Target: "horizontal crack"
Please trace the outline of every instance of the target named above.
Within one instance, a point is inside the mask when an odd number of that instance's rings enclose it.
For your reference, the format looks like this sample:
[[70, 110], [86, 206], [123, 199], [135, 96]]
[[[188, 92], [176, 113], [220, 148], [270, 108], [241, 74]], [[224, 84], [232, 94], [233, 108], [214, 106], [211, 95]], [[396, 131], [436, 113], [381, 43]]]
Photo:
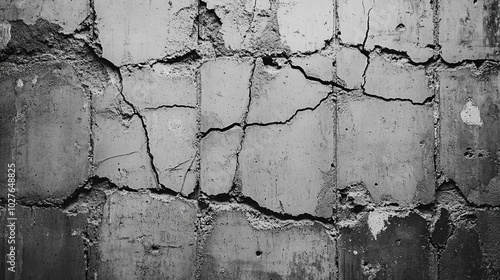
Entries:
[[428, 97], [422, 102], [416, 102], [410, 99], [404, 98], [388, 98], [377, 95], [367, 93], [364, 91], [363, 90], [363, 95], [373, 98], [374, 98], [389, 102], [394, 101], [404, 102], [408, 102], [414, 105], [426, 105], [433, 102], [435, 96], [433, 95]]
[[197, 109], [197, 107], [196, 106], [186, 105], [182, 105], [175, 104], [171, 105], [162, 105], [155, 107], [147, 107], [142, 110], [156, 110], [165, 108], [169, 109], [170, 108], [184, 108], [193, 109]]
[[318, 222], [329, 225], [333, 225], [334, 221], [332, 217], [328, 218], [320, 217], [315, 216], [308, 213], [304, 213], [297, 215], [292, 215], [287, 213], [283, 213], [277, 212], [265, 207], [259, 205], [256, 201], [249, 197], [241, 195], [237, 197], [235, 197], [228, 195], [219, 195], [211, 196], [206, 194], [202, 192], [202, 194], [208, 198], [208, 201], [212, 203], [217, 202], [222, 203], [226, 202], [235, 203], [241, 205], [247, 206], [254, 210], [255, 210], [264, 215], [272, 217], [281, 220], [306, 221], [313, 221]]

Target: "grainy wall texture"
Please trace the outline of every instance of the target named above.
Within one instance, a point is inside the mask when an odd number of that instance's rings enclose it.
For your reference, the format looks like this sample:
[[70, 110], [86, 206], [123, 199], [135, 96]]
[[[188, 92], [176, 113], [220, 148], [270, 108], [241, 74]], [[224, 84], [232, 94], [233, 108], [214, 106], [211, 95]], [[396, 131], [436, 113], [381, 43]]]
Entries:
[[500, 279], [500, 0], [189, 0], [0, 0], [0, 189], [2, 225], [0, 279], [85, 279], [89, 280], [176, 279]]

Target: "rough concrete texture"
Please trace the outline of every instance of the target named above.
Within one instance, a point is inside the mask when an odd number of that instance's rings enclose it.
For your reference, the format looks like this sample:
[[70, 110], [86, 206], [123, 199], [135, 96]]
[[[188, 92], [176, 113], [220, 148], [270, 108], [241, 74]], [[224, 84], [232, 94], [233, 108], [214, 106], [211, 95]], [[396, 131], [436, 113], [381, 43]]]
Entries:
[[[223, 51], [248, 51], [254, 53], [278, 53], [282, 51], [299, 52], [312, 52], [323, 48], [326, 42], [332, 39], [334, 22], [334, 2], [326, 0], [320, 0], [312, 2], [294, 1], [271, 1], [267, 0], [251, 1], [206, 0], [206, 7], [218, 20], [201, 28], [207, 28], [207, 34], [220, 32], [220, 39], [216, 42]], [[222, 40], [224, 46], [220, 46], [221, 42]], [[219, 26], [214, 28], [214, 23]], [[219, 31], [214, 32], [215, 28]]]
[[335, 153], [334, 128], [335, 124], [334, 109], [335, 103], [329, 99], [325, 99], [316, 109], [299, 112], [289, 123], [264, 126], [253, 126], [246, 129], [239, 159], [243, 194], [253, 199], [262, 206], [277, 212], [298, 215], [306, 213], [317, 216], [327, 218], [332, 215], [334, 206], [334, 180], [335, 172], [334, 163]]
[[109, 196], [104, 207], [103, 222], [100, 231], [99, 257], [101, 261], [94, 277], [98, 279], [190, 279], [194, 276], [193, 266], [195, 265], [196, 247], [195, 227], [196, 223], [196, 207], [193, 203], [170, 197], [130, 193], [115, 193]]
[[157, 63], [150, 67], [145, 66], [138, 69], [122, 67], [120, 70], [123, 78], [123, 94], [129, 102], [133, 104], [138, 110], [142, 110], [150, 108], [157, 108], [163, 106], [189, 106], [193, 107], [197, 105], [196, 67], [188, 64], [171, 65], [167, 64]]
[[439, 32], [439, 42], [442, 48], [442, 58], [448, 62], [455, 63], [463, 60], [486, 59], [497, 59], [500, 57], [499, 48], [499, 39], [498, 22], [499, 18], [498, 11], [498, 2], [489, 0], [473, 1], [459, 1], [445, 0], [439, 2], [439, 15], [440, 19]]
[[238, 154], [241, 149], [241, 143], [243, 135], [243, 130], [237, 127], [224, 132], [213, 131], [203, 138], [201, 142], [200, 180], [201, 187], [201, 191], [209, 195], [214, 195], [227, 193], [231, 190], [237, 166]]
[[0, 18], [9, 21], [22, 20], [27, 24], [34, 25], [38, 19], [43, 19], [60, 26], [63, 33], [68, 34], [74, 32], [87, 17], [90, 12], [90, 4], [88, 1], [80, 0], [71, 1], [57, 0], [50, 1], [24, 0], [9, 1], [5, 0], [0, 2]]
[[447, 247], [443, 252], [441, 256], [441, 268], [439, 278], [442, 279], [498, 279], [500, 276], [500, 243], [499, 224], [500, 214], [499, 209], [495, 211], [479, 211], [473, 214], [477, 217], [477, 225], [472, 225], [463, 223], [458, 225], [453, 235], [448, 239]]
[[[78, 0], [68, 1], [0, 0], [0, 214], [5, 234], [0, 235], [0, 279], [369, 279], [500, 279], [500, 131], [499, 94], [498, 1], [326, 0], [169, 0]], [[16, 234], [17, 273], [8, 272], [7, 252], [9, 236]], [[15, 162], [15, 202], [8, 185], [10, 164]], [[15, 232], [6, 227], [14, 214], [17, 219]]]
[[384, 213], [371, 212], [358, 226], [341, 228], [338, 243], [339, 259], [339, 279], [431, 279], [429, 266], [430, 262], [431, 247], [427, 239], [428, 232], [425, 219], [414, 213], [401, 217], [392, 217]]
[[353, 99], [345, 98], [339, 103], [338, 120], [338, 186], [342, 188], [354, 184], [363, 183], [376, 201], [391, 201], [402, 204], [421, 203], [427, 204], [433, 200], [434, 192], [434, 164], [433, 160], [434, 138], [433, 110], [431, 106], [423, 105], [414, 105], [409, 102], [399, 101], [389, 102], [374, 98], [367, 98]]
[[[195, 19], [197, 10], [196, 1], [190, 0], [163, 1], [157, 0], [151, 1], [141, 0], [130, 3], [118, 0], [96, 0], [94, 5], [97, 27], [100, 37], [105, 39], [101, 41], [102, 47], [102, 56], [117, 66], [138, 63], [168, 57], [180, 56], [195, 48], [197, 31], [193, 23]], [[147, 18], [147, 24], [144, 23]]]
[[395, 50], [406, 52], [413, 61], [418, 62], [424, 62], [433, 56], [433, 49], [427, 46], [434, 44], [433, 31], [434, 27], [433, 20], [433, 12], [430, 1], [417, 1], [407, 0], [403, 1], [389, 0], [378, 1], [370, 0], [358, 0], [354, 1], [346, 0], [339, 0], [338, 5], [339, 24], [340, 38], [342, 42], [351, 45], [359, 45], [366, 49], [370, 50], [378, 46]]
[[290, 64], [286, 64], [283, 68], [279, 69], [273, 66], [265, 65], [260, 58], [256, 63], [254, 74], [252, 78], [251, 95], [251, 100], [248, 114], [247, 123], [261, 123], [284, 122], [290, 119], [299, 109], [312, 108], [332, 92], [332, 88], [319, 82], [307, 79], [300, 70], [291, 68]]
[[235, 123], [242, 122], [248, 107], [249, 100], [250, 80], [254, 66], [253, 60], [248, 58], [242, 59], [220, 58], [216, 60], [206, 62], [201, 68], [201, 122], [201, 130], [206, 131], [212, 128], [223, 128]]
[[154, 166], [159, 177], [159, 183], [172, 190], [187, 195], [194, 191], [196, 183], [196, 175], [194, 171], [197, 157], [197, 142], [196, 138], [197, 130], [196, 110], [187, 108], [160, 108], [160, 109], [144, 112], [145, 123], [149, 138], [151, 152], [154, 156], [153, 160]]
[[236, 211], [226, 211], [218, 214], [206, 242], [201, 268], [202, 279], [335, 279], [336, 275], [335, 258], [335, 242], [329, 235], [326, 229], [318, 222], [300, 226], [291, 226], [281, 229], [260, 230], [253, 227], [243, 213]]
[[[365, 74], [365, 83], [364, 88], [368, 94], [376, 95], [386, 99], [401, 99], [410, 100], [414, 103], [424, 103], [425, 100], [433, 96], [433, 92], [431, 88], [428, 87], [428, 81], [424, 67], [414, 67], [407, 65], [396, 65], [380, 56], [376, 56], [371, 58]], [[384, 79], [384, 83], [380, 81]]]
[[[80, 87], [76, 72], [71, 65], [50, 59], [44, 62], [33, 63], [28, 67], [20, 67], [15, 70], [7, 65], [3, 65], [0, 76], [2, 91], [1, 105], [2, 109], [2, 132], [1, 136], [2, 140], [2, 155], [4, 166], [16, 159], [18, 185], [22, 185], [17, 194], [21, 197], [36, 201], [41, 200], [53, 201], [63, 199], [72, 193], [76, 188], [87, 180], [90, 170], [89, 154], [90, 140], [90, 111], [87, 93]], [[7, 195], [3, 192], [2, 197]]]
[[500, 205], [500, 170], [499, 166], [500, 154], [500, 97], [498, 93], [499, 88], [498, 83], [499, 75], [497, 67], [489, 70], [487, 64], [483, 69], [477, 71], [473, 68], [442, 72], [440, 74], [440, 81], [441, 85], [440, 98], [441, 127], [440, 131], [441, 141], [440, 158], [441, 170], [446, 177], [455, 181], [468, 200], [477, 205]]

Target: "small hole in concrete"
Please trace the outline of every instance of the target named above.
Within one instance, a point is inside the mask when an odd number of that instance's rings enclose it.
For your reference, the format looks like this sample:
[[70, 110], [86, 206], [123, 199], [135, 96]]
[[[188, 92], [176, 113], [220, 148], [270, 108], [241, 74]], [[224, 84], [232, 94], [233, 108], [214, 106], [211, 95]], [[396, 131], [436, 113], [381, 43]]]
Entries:
[[261, 256], [262, 255], [262, 251], [258, 250], [257, 252], [256, 250], [256, 256]]
[[406, 30], [404, 29], [406, 29], [404, 24], [401, 23], [397, 25], [396, 30], [397, 31], [402, 32]]
[[357, 214], [358, 213], [362, 212], [363, 211], [365, 207], [360, 205], [355, 205], [353, 209], [353, 212]]

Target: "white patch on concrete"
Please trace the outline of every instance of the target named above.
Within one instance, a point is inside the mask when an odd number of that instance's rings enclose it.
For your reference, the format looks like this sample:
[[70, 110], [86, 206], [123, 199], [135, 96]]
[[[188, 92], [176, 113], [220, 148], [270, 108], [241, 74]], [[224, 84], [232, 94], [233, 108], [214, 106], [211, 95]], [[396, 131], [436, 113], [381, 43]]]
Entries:
[[368, 225], [373, 236], [375, 240], [377, 239], [377, 235], [387, 228], [386, 224], [390, 216], [388, 213], [382, 212], [370, 212], [368, 216]]
[[461, 111], [460, 116], [463, 122], [469, 125], [474, 126], [472, 125], [482, 126], [483, 123], [480, 116], [480, 111], [478, 107], [473, 105], [472, 100], [468, 100], [463, 110]]
[[0, 22], [0, 49], [2, 49], [6, 47], [11, 38], [11, 25], [7, 22]]
[[36, 84], [38, 80], [38, 76], [36, 75], [35, 75], [31, 82], [32, 82], [33, 86], [34, 85]]
[[17, 83], [17, 87], [22, 88], [23, 88], [24, 84], [23, 80], [22, 79], [18, 79]]

